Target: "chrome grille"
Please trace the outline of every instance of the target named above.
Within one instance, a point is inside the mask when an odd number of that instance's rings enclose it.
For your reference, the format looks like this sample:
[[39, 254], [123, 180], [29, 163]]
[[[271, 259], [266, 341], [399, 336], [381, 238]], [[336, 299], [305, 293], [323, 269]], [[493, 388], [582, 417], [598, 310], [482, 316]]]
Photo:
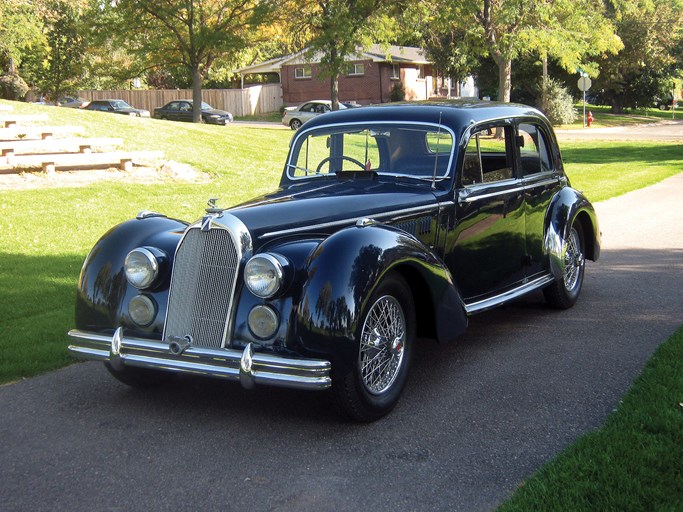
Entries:
[[167, 343], [177, 338], [184, 338], [189, 335], [194, 346], [219, 348], [225, 346], [231, 314], [232, 301], [236, 283], [241, 255], [229, 231], [223, 227], [215, 224], [212, 228], [207, 230], [191, 227], [184, 236], [176, 252], [169, 296], [164, 338]]

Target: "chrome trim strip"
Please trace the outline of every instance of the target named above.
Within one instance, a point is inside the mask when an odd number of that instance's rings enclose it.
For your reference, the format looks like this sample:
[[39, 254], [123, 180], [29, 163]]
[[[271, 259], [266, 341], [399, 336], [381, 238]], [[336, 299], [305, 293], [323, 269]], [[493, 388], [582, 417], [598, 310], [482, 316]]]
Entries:
[[[488, 194], [476, 195], [475, 196], [469, 195], [463, 198], [462, 198], [461, 202], [469, 203], [474, 202], [481, 199], [486, 199], [497, 196], [502, 195], [518, 192], [525, 190], [525, 187], [521, 186], [516, 188], [501, 190], [502, 191], [493, 192]], [[468, 188], [463, 190], [472, 190]]]
[[[309, 225], [290, 229], [265, 233], [259, 236], [260, 239], [287, 234], [308, 231], [316, 229], [324, 229], [330, 227], [349, 225], [354, 225], [362, 218], [354, 217], [336, 221], [325, 223]], [[384, 212], [372, 215], [372, 219], [376, 220], [382, 218], [400, 215], [404, 215], [429, 211], [440, 208], [441, 203], [434, 203], [434, 204], [394, 211], [388, 212]]]
[[558, 184], [559, 182], [558, 178], [554, 178], [550, 179], [547, 179], [542, 181], [534, 182], [533, 181], [533, 180], [528, 181], [524, 180], [524, 185], [526, 189], [534, 188], [538, 187], [543, 186]]
[[542, 287], [553, 282], [555, 278], [551, 275], [546, 275], [535, 279], [516, 288], [493, 297], [470, 303], [465, 303], [465, 310], [468, 315], [485, 311], [503, 304], [519, 297], [531, 291]]
[[[72, 329], [68, 334], [71, 340], [68, 350], [71, 355], [80, 359], [106, 361], [116, 360], [119, 364], [156, 370], [195, 374], [238, 381], [246, 388], [261, 384], [299, 389], [322, 390], [330, 387], [331, 383], [331, 362], [318, 359], [296, 359], [255, 352], [251, 343], [243, 350], [190, 347], [180, 355], [175, 355], [170, 352], [168, 345], [157, 341], [124, 336], [120, 327], [113, 336], [109, 336]], [[114, 355], [111, 350], [113, 337], [118, 337], [119, 353]]]

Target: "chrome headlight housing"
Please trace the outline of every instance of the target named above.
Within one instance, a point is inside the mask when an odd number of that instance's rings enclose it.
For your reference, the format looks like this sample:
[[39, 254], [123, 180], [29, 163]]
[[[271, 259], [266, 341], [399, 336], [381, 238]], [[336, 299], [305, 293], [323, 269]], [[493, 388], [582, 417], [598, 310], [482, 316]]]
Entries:
[[124, 268], [126, 277], [129, 283], [136, 288], [141, 289], [149, 288], [155, 281], [159, 274], [159, 262], [156, 256], [148, 248], [140, 247], [129, 252], [125, 259]]
[[253, 256], [247, 263], [244, 270], [244, 277], [245, 283], [250, 292], [260, 298], [266, 299], [274, 296], [282, 290], [284, 282], [286, 260], [280, 256], [278, 257], [269, 253], [264, 253]]

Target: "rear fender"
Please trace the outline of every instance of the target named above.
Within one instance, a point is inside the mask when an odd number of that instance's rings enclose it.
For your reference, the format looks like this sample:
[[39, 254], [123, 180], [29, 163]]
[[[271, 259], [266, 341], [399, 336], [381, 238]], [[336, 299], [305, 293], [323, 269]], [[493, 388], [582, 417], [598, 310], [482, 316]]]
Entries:
[[564, 242], [567, 238], [574, 222], [580, 223], [584, 236], [586, 257], [594, 262], [599, 258], [601, 245], [600, 232], [597, 217], [594, 209], [590, 202], [579, 192], [569, 187], [565, 187], [553, 198], [546, 217], [545, 222], [544, 251], [549, 259], [549, 266], [554, 278], [562, 279], [564, 272]]

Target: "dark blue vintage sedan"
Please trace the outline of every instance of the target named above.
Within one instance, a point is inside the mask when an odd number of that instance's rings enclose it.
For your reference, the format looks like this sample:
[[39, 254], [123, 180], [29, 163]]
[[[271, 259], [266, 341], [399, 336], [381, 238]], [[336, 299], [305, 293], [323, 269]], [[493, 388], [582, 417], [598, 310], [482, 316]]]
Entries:
[[212, 199], [204, 217], [190, 224], [147, 211], [107, 232], [87, 257], [79, 281], [75, 330], [70, 331], [70, 352], [79, 358], [100, 360], [121, 381], [134, 387], [158, 384], [180, 372], [239, 381], [247, 389], [259, 384], [318, 390], [330, 389], [342, 411], [355, 420], [371, 422], [394, 408], [406, 383], [416, 340], [424, 336], [448, 343], [464, 333], [470, 316], [505, 303], [535, 290], [542, 290], [551, 308], [570, 308], [578, 299], [584, 277], [585, 259], [598, 260], [601, 236], [593, 207], [581, 193], [569, 186], [553, 131], [543, 115], [530, 107], [490, 103], [450, 104], [431, 103], [350, 109], [317, 116], [294, 135], [278, 190], [232, 208], [221, 208]]

